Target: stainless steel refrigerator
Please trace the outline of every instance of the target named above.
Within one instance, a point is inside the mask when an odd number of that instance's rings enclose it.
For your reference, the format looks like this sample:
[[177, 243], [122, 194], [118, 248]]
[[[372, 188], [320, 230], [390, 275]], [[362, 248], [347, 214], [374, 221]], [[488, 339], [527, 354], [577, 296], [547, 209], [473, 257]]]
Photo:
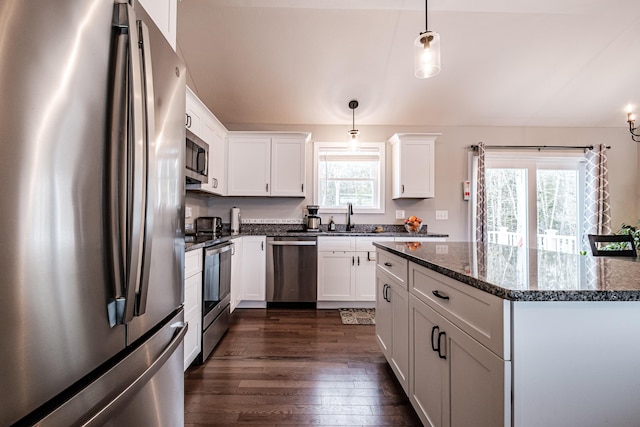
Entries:
[[0, 425], [71, 425], [170, 426], [183, 425], [183, 339], [186, 328], [183, 321], [183, 243], [185, 67], [140, 5], [110, 0], [3, 0], [0, 4], [0, 276]]

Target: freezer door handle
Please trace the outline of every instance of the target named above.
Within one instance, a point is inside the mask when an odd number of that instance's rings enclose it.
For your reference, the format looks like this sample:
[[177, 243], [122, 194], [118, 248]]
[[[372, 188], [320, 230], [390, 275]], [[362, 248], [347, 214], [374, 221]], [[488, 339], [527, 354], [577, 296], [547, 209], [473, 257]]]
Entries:
[[137, 305], [136, 315], [141, 315], [145, 313], [149, 286], [149, 281], [154, 220], [155, 190], [156, 186], [155, 153], [156, 138], [155, 131], [155, 96], [153, 84], [153, 75], [149, 41], [150, 40], [148, 26], [143, 22], [139, 20], [137, 24], [140, 42], [139, 47], [144, 79], [144, 112], [146, 135], [144, 150], [146, 167], [143, 172], [146, 197], [144, 201], [145, 205], [143, 212], [145, 213], [143, 228], [142, 268], [139, 291], [137, 295]]
[[138, 392], [164, 365], [182, 342], [189, 326], [183, 322], [177, 322], [171, 326], [179, 328], [172, 339], [164, 350], [157, 358], [143, 373], [88, 421], [84, 426], [100, 426], [105, 424], [112, 416], [122, 403], [128, 400]]

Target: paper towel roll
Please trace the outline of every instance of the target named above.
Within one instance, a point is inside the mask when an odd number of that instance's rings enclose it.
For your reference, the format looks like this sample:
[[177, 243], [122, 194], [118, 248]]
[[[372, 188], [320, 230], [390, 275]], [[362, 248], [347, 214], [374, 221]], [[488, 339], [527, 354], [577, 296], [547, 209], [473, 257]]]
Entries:
[[234, 206], [231, 210], [231, 218], [230, 223], [231, 233], [235, 235], [235, 234], [239, 234], [240, 230], [240, 209]]

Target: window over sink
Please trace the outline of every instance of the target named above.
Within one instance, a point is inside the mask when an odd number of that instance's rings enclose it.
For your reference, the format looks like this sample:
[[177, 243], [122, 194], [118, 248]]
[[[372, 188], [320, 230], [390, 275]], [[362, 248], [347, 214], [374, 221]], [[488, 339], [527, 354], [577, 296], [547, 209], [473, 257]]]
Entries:
[[384, 200], [385, 190], [384, 184], [385, 150], [385, 143], [360, 143], [356, 150], [350, 149], [347, 143], [341, 143], [315, 142], [314, 147], [314, 170], [315, 174], [314, 197], [315, 203], [320, 206], [320, 212], [328, 213], [346, 211], [347, 203], [352, 203], [354, 208], [360, 213], [384, 213], [385, 204]]

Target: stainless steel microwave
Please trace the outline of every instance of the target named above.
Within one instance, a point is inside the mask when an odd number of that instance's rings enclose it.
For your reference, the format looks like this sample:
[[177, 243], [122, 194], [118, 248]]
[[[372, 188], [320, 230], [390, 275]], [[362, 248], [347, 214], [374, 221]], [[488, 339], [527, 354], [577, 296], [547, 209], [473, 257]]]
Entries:
[[186, 184], [200, 183], [208, 183], [208, 167], [209, 145], [188, 129], [186, 129], [186, 147], [185, 166]]

